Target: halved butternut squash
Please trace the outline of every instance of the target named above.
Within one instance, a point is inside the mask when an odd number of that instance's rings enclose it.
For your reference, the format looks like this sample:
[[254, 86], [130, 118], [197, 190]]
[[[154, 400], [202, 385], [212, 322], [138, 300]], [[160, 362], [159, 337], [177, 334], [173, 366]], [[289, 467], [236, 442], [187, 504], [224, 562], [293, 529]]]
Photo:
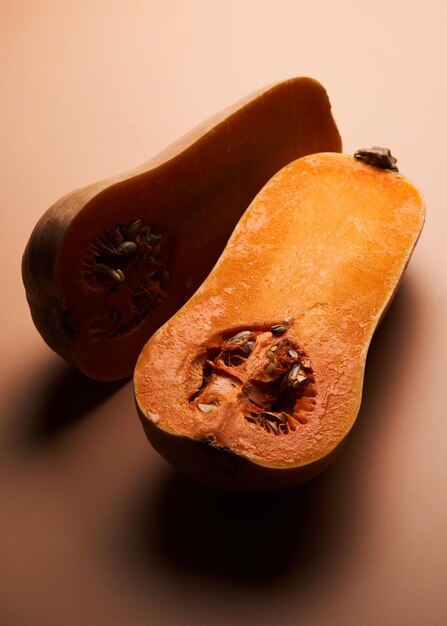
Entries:
[[239, 218], [264, 183], [285, 164], [302, 155], [324, 150], [341, 151], [341, 142], [326, 92], [318, 82], [308, 78], [296, 78], [273, 85], [252, 95], [207, 121], [159, 155], [135, 170], [75, 191], [61, 199], [45, 213], [33, 231], [23, 257], [22, 272], [27, 297], [35, 325], [50, 347], [89, 376], [99, 380], [113, 380], [131, 375], [138, 355], [145, 342], [191, 295], [213, 267]]
[[153, 336], [143, 349], [136, 366], [134, 380], [137, 407], [147, 436], [157, 450], [170, 462], [198, 481], [226, 489], [257, 490], [291, 487], [317, 474], [333, 460], [353, 425], [360, 407], [365, 363], [371, 338], [397, 287], [424, 223], [424, 202], [416, 187], [396, 171], [395, 160], [383, 150], [357, 152], [356, 158], [342, 154], [324, 153], [304, 157], [282, 168], [259, 193], [240, 220], [216, 266], [189, 302]]

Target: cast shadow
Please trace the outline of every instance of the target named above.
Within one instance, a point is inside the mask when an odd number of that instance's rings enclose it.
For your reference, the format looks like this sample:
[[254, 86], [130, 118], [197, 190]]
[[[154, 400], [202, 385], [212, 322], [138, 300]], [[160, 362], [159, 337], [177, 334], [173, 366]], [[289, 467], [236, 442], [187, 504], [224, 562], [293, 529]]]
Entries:
[[315, 513], [315, 495], [318, 491], [318, 481], [287, 491], [247, 495], [221, 492], [198, 485], [178, 473], [174, 473], [168, 481], [162, 496], [158, 526], [155, 530], [160, 558], [175, 568], [209, 581], [211, 578], [254, 585], [270, 585], [284, 576], [299, 551], [302, 559], [306, 547], [301, 539], [307, 535], [310, 509]]
[[369, 531], [361, 511], [368, 508], [368, 493], [364, 486], [370, 438], [380, 438], [386, 415], [380, 410], [384, 380], [390, 379], [408, 356], [410, 338], [417, 314], [417, 292], [407, 280], [402, 285], [377, 331], [370, 348], [362, 407], [356, 423], [340, 455], [324, 473], [302, 486], [285, 491], [261, 494], [245, 495], [217, 491], [198, 485], [174, 470], [170, 471], [164, 483], [155, 490], [153, 484], [137, 499], [126, 528], [127, 546], [133, 567], [145, 576], [159, 564], [170, 571], [195, 580], [205, 594], [217, 579], [221, 588], [232, 591], [242, 583], [243, 588], [278, 590], [315, 588], [324, 577], [335, 577], [354, 550], [361, 549], [363, 533]]
[[100, 382], [90, 379], [70, 365], [62, 361], [52, 362], [38, 372], [32, 372], [29, 380], [24, 382], [23, 387], [26, 391], [17, 399], [16, 410], [20, 417], [20, 432], [18, 436], [25, 445], [43, 446], [64, 436], [78, 423], [87, 417], [89, 413], [115, 393], [129, 380], [127, 379], [115, 382]]
[[392, 406], [392, 398], [399, 383], [399, 375], [406, 370], [406, 365], [418, 359], [416, 342], [424, 322], [421, 316], [422, 307], [417, 285], [410, 275], [406, 274], [387, 313], [374, 334], [368, 354], [366, 364], [361, 408], [355, 425], [349, 439], [352, 449], [359, 445], [359, 450], [363, 454], [361, 446], [376, 438], [380, 439], [386, 430], [389, 418], [385, 407]]

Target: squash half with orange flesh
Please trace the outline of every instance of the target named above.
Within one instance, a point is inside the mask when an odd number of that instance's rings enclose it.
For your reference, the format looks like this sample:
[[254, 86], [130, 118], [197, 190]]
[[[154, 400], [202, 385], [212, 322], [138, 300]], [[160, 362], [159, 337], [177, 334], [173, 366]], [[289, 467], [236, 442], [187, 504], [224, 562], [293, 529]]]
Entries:
[[60, 200], [45, 213], [33, 231], [23, 257], [22, 272], [27, 297], [35, 325], [50, 347], [90, 377], [100, 380], [120, 379], [131, 375], [142, 347], [155, 330], [180, 308], [205, 278], [216, 262], [238, 220], [255, 195], [271, 176], [287, 163], [303, 155], [324, 150], [341, 151], [341, 142], [326, 92], [318, 82], [308, 78], [295, 78], [262, 89], [213, 117], [150, 161], [132, 171], [75, 191]]
[[214, 269], [190, 301], [149, 340], [137, 361], [134, 380], [137, 407], [149, 440], [166, 459], [195, 479], [220, 488], [238, 490], [262, 490], [294, 486], [322, 471], [335, 457], [356, 419], [361, 401], [365, 363], [371, 338], [396, 289], [424, 223], [424, 203], [418, 190], [398, 172], [376, 167], [348, 155], [325, 153], [304, 157], [286, 166], [267, 183], [241, 219]]

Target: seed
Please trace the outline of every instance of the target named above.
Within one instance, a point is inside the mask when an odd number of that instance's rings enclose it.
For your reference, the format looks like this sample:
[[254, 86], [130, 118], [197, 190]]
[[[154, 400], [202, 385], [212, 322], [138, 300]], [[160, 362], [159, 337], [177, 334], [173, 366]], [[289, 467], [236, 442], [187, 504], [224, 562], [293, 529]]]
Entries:
[[289, 356], [295, 359], [297, 359], [299, 355], [298, 354], [295, 350], [290, 349], [288, 352]]
[[116, 270], [103, 263], [96, 263], [96, 269], [103, 273], [107, 274], [115, 280], [119, 282], [120, 282], [124, 281], [125, 277], [122, 271], [119, 269]]
[[125, 277], [121, 269], [113, 270], [111, 267], [109, 273], [112, 278], [118, 282], [123, 282], [125, 279]]
[[148, 238], [148, 242], [152, 245], [154, 245], [158, 243], [162, 238], [162, 236], [154, 233], [151, 233]]
[[300, 386], [304, 386], [308, 381], [308, 377], [305, 375], [301, 373], [298, 373], [298, 374], [295, 381], [293, 386], [295, 387]]
[[264, 423], [264, 427], [267, 432], [273, 432], [273, 430], [271, 424], [267, 419]]
[[268, 424], [269, 422], [270, 427], [273, 431], [275, 435], [279, 435], [279, 432], [278, 425], [274, 422], [269, 421]]
[[126, 233], [126, 238], [128, 239], [132, 239], [139, 233], [142, 223], [143, 222], [139, 219], [134, 222], [127, 228]]
[[252, 351], [255, 344], [255, 342], [253, 341], [249, 341], [244, 344], [240, 346], [240, 350], [246, 355], [248, 356], [251, 352]]
[[131, 241], [123, 241], [117, 250], [118, 254], [130, 255], [134, 254], [137, 250], [138, 246], [135, 242]]
[[283, 325], [275, 325], [271, 327], [271, 333], [274, 335], [280, 335], [284, 333], [287, 329], [287, 326]]
[[120, 230], [117, 228], [113, 231], [112, 236], [113, 245], [118, 246], [123, 242], [123, 237]]
[[196, 406], [198, 406], [199, 410], [205, 413], [211, 412], [215, 407], [215, 405], [211, 404], [204, 404], [200, 403]]
[[310, 369], [312, 368], [312, 364], [310, 358], [308, 357], [303, 357], [301, 360], [301, 362], [302, 366], [306, 369]]
[[290, 316], [284, 319], [284, 323], [288, 325], [292, 323], [293, 323], [293, 322], [295, 318]]
[[274, 363], [272, 362], [271, 362], [266, 366], [265, 371], [265, 373], [268, 375], [272, 374], [275, 371], [276, 367]]
[[238, 333], [229, 339], [228, 338], [227, 343], [236, 343], [241, 341], [242, 340], [251, 336], [251, 331], [247, 330]]
[[281, 420], [280, 416], [273, 413], [271, 413], [266, 411], [261, 413], [261, 416], [270, 421], [270, 422], [274, 421], [275, 422], [280, 422]]
[[292, 381], [296, 380], [298, 376], [300, 368], [300, 366], [299, 364], [295, 364], [289, 373], [288, 378]]

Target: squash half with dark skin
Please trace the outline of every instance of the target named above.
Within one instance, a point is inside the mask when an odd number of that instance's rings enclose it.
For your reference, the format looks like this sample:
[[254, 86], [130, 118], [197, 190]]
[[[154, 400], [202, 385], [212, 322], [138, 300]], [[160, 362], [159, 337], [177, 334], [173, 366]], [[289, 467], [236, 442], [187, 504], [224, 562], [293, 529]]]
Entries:
[[260, 90], [210, 119], [156, 157], [134, 170], [75, 191], [56, 202], [42, 217], [33, 231], [23, 257], [22, 272], [27, 297], [35, 325], [50, 347], [90, 377], [100, 380], [115, 380], [131, 375], [140, 350], [149, 337], [188, 300], [215, 264], [238, 220], [256, 194], [272, 175], [287, 163], [303, 155], [326, 150], [341, 151], [341, 142], [326, 92], [317, 81], [307, 78], [294, 78]]
[[147, 436], [155, 448], [171, 463], [193, 478], [214, 487], [243, 491], [267, 490], [294, 486], [318, 474], [334, 459], [355, 421], [361, 402], [365, 363], [371, 338], [396, 290], [422, 228], [425, 211], [422, 197], [414, 185], [396, 171], [395, 160], [385, 151], [362, 151], [355, 157], [328, 152], [304, 157], [286, 166], [267, 183], [241, 218], [216, 266], [189, 302], [152, 337], [141, 353], [135, 369], [134, 386], [138, 411]]

